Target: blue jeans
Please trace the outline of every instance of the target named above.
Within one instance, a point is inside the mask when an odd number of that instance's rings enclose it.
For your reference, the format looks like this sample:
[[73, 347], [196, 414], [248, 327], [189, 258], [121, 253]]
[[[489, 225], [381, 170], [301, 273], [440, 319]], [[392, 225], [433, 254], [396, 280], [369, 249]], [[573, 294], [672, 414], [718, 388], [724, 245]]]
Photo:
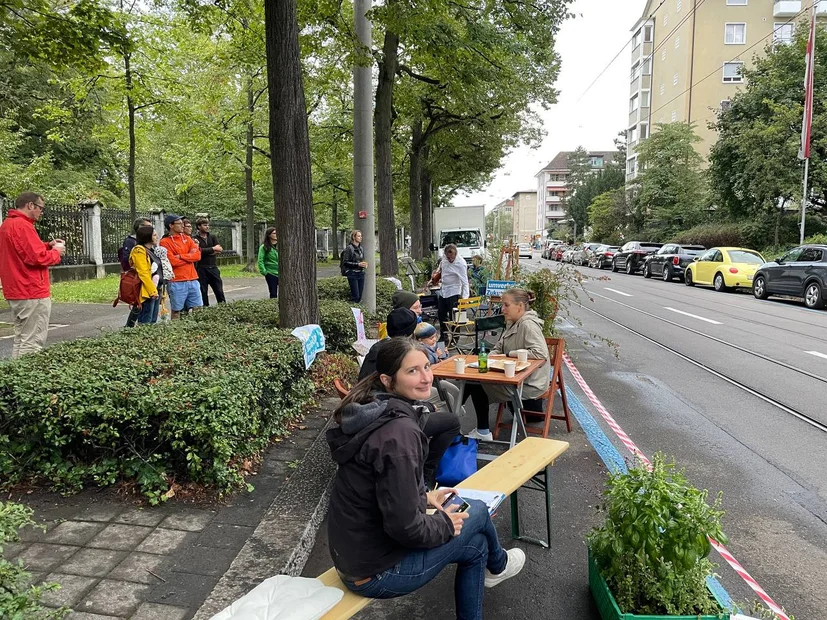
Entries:
[[365, 275], [364, 271], [351, 271], [346, 275], [350, 286], [351, 294], [351, 298], [354, 303], [360, 303], [362, 299], [363, 289], [364, 291]]
[[454, 588], [455, 595], [456, 615], [457, 620], [478, 620], [483, 617], [482, 610], [484, 590], [485, 567], [495, 574], [505, 571], [508, 556], [500, 544], [485, 503], [471, 499], [468, 519], [464, 521], [461, 534], [435, 549], [411, 550], [399, 564], [373, 577], [367, 583], [357, 586], [350, 582], [344, 582], [348, 589], [365, 597], [378, 599], [393, 598], [414, 592], [432, 580], [449, 564], [457, 564]]
[[137, 324], [153, 324], [157, 322], [160, 305], [160, 296], [153, 299], [146, 299], [143, 303], [139, 314], [137, 318]]

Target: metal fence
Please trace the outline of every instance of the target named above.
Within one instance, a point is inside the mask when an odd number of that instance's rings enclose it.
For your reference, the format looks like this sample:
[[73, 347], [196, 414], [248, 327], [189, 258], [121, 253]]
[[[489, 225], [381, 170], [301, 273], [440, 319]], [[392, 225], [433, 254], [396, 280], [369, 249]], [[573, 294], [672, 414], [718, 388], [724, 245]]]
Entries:
[[[262, 222], [256, 222], [254, 229], [254, 253], [258, 251], [259, 246], [263, 243], [265, 229], [273, 225], [265, 221]], [[242, 254], [246, 255], [246, 241], [247, 228], [246, 223], [242, 223], [242, 228], [241, 241], [243, 250]]]
[[[224, 249], [218, 256], [234, 256], [238, 254], [233, 247], [233, 238], [232, 233], [234, 225], [230, 220], [210, 219], [210, 232], [217, 237], [218, 243]], [[199, 233], [195, 231], [196, 236]]]
[[[41, 219], [35, 223], [35, 227], [41, 239], [47, 242], [58, 237], [66, 242], [66, 251], [59, 265], [73, 265], [90, 264], [93, 260], [84, 252], [83, 223], [83, 215], [78, 205], [65, 205], [48, 203], [45, 208]], [[15, 208], [12, 199], [2, 200], [3, 219], [7, 216], [9, 210]]]
[[[133, 226], [134, 220], [130, 218], [129, 212], [116, 209], [108, 208], [101, 208], [101, 231], [102, 255], [104, 263], [114, 263], [118, 262], [118, 252], [122, 245], [125, 237], [133, 232]], [[143, 217], [152, 222], [152, 215], [148, 214], [139, 214], [139, 217]]]

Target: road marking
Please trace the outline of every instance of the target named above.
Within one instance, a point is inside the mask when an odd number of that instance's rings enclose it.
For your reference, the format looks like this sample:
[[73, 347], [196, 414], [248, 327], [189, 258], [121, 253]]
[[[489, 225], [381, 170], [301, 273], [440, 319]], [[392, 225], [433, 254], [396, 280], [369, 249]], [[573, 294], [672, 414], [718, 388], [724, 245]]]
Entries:
[[664, 309], [677, 313], [690, 317], [709, 323], [717, 325], [721, 324], [720, 322], [709, 319], [693, 314], [689, 313], [669, 307], [664, 307]]
[[817, 351], [806, 351], [804, 352], [815, 356], [817, 356], [826, 359], [827, 359], [827, 354], [822, 353]]
[[[70, 325], [66, 324], [50, 324], [48, 328], [48, 330], [52, 330], [60, 328], [68, 327]], [[15, 337], [13, 334], [12, 335], [4, 336], [0, 337], [0, 341], [2, 339], [10, 339]]]
[[604, 287], [605, 290], [611, 291], [626, 297], [633, 297], [633, 295], [617, 290], [612, 288]]
[[227, 286], [229, 287], [224, 288], [224, 292], [235, 292], [248, 289], [252, 287], [248, 286], [239, 286], [241, 287]]

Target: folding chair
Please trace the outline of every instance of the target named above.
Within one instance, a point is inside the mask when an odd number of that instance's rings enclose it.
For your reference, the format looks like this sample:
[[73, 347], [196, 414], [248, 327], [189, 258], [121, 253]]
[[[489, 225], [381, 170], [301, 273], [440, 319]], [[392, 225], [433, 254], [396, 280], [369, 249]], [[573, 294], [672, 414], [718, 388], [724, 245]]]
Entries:
[[[563, 380], [562, 367], [562, 358], [566, 342], [561, 338], [546, 338], [552, 369], [551, 378], [548, 390], [537, 399], [546, 401], [545, 411], [533, 411], [522, 409], [521, 413], [527, 433], [540, 435], [544, 438], [548, 437], [550, 423], [552, 419], [565, 421], [568, 433], [572, 430], [570, 412]], [[493, 436], [497, 439], [500, 429], [506, 429], [510, 430], [512, 426], [501, 423], [504, 411], [504, 404], [500, 404], [498, 410]], [[554, 394], [559, 390], [561, 396], [563, 413], [559, 415], [553, 415]], [[538, 417], [543, 419], [544, 423], [542, 428], [531, 427], [526, 424], [526, 416]]]
[[480, 306], [481, 297], [472, 297], [474, 298], [460, 299], [455, 310], [468, 312], [472, 313], [466, 322], [462, 323], [454, 321], [450, 321], [446, 323], [448, 338], [446, 345], [447, 349], [455, 348], [459, 353], [467, 353], [471, 351], [471, 347], [461, 345], [461, 339], [466, 338], [470, 340], [470, 336], [474, 333], [476, 341], [476, 331], [474, 318], [477, 314]]
[[485, 333], [502, 329], [505, 327], [505, 316], [501, 314], [497, 315], [481, 317], [477, 317], [474, 322], [475, 332], [475, 343], [473, 351], [475, 355], [479, 352], [479, 334], [482, 333], [484, 338]]

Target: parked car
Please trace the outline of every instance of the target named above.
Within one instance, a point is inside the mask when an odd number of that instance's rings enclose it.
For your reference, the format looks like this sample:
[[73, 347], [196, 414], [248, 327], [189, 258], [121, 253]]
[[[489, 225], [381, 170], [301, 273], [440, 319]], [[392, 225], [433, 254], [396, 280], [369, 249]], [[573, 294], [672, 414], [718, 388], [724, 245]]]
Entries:
[[598, 269], [611, 268], [614, 254], [620, 250], [620, 246], [616, 246], [602, 245], [593, 252], [590, 258], [589, 266]]
[[518, 247], [518, 253], [520, 258], [525, 257], [529, 259], [533, 259], [533, 252], [531, 244], [527, 243], [520, 243]]
[[552, 255], [553, 260], [561, 261], [564, 253], [568, 246], [564, 245], [561, 245], [556, 247]]
[[562, 262], [567, 263], [571, 263], [574, 252], [578, 250], [578, 247], [569, 247], [563, 252]]
[[645, 257], [643, 272], [644, 279], [653, 276], [660, 276], [665, 282], [671, 282], [675, 276], [682, 280], [686, 268], [694, 259], [705, 251], [705, 247], [697, 245], [666, 244], [655, 253]]
[[545, 248], [541, 254], [541, 258], [546, 259], [552, 259], [553, 253], [558, 245], [554, 243], [548, 243]]
[[781, 257], [760, 266], [754, 275], [752, 289], [755, 297], [762, 300], [771, 295], [785, 295], [803, 298], [804, 304], [810, 309], [822, 309], [825, 304], [824, 294], [827, 289], [827, 245], [804, 245], [791, 250]]
[[602, 245], [598, 243], [587, 243], [576, 250], [573, 254], [571, 262], [576, 265], [583, 266], [587, 266], [592, 252]]
[[630, 241], [622, 246], [619, 252], [615, 253], [612, 264], [612, 271], [616, 272], [622, 269], [628, 274], [632, 275], [641, 269], [645, 258], [650, 254], [657, 252], [663, 244], [651, 242]]
[[756, 271], [765, 261], [761, 254], [754, 250], [743, 248], [722, 247], [708, 249], [686, 268], [684, 282], [687, 286], [702, 285], [712, 285], [716, 291], [725, 292], [735, 288], [751, 288], [753, 284], [753, 277]]

